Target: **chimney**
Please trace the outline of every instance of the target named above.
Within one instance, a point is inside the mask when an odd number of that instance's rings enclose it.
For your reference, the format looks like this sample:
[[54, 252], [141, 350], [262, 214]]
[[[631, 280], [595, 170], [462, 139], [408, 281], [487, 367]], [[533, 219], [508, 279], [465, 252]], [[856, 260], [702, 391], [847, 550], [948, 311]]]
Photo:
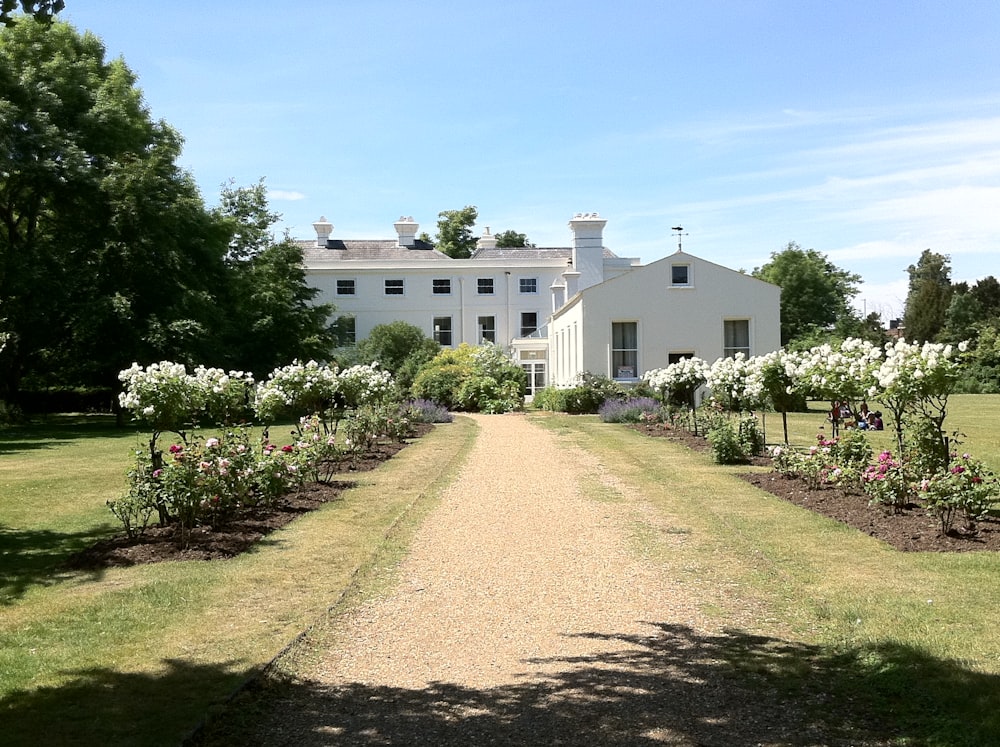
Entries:
[[573, 249], [572, 253], [573, 267], [579, 274], [579, 291], [604, 281], [603, 248], [603, 230], [607, 221], [595, 213], [579, 213], [568, 223], [573, 235]]
[[316, 242], [316, 247], [326, 247], [327, 241], [332, 232], [334, 227], [331, 223], [327, 221], [325, 217], [321, 215], [320, 219], [312, 224], [317, 235]]
[[412, 216], [408, 217], [401, 216], [398, 221], [394, 222], [394, 227], [398, 235], [398, 242], [401, 247], [407, 247], [411, 248], [415, 246], [417, 232], [419, 228], [419, 224], [415, 222]]
[[495, 249], [497, 246], [497, 241], [494, 235], [491, 234], [489, 226], [486, 227], [483, 234], [477, 241], [477, 249]]

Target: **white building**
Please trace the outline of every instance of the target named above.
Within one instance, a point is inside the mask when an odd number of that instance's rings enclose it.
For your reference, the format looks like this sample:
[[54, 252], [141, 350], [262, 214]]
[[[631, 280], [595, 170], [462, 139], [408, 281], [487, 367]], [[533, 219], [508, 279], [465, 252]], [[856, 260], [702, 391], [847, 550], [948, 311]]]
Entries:
[[623, 381], [635, 381], [646, 371], [690, 354], [709, 360], [740, 351], [756, 356], [780, 346], [779, 287], [680, 252], [643, 267], [637, 259], [620, 258], [603, 246], [604, 219], [595, 214], [578, 214], [569, 223], [573, 245], [560, 248], [498, 248], [487, 227], [470, 259], [452, 259], [416, 238], [419, 226], [411, 217], [396, 221], [397, 238], [381, 240], [334, 239], [332, 225], [323, 218], [315, 224], [316, 242], [302, 243], [308, 284], [320, 290], [319, 302], [331, 302], [353, 340], [363, 340], [376, 325], [401, 320], [413, 324], [445, 346], [491, 342], [508, 347], [513, 357], [528, 371], [531, 391], [546, 385], [571, 386], [582, 372], [601, 374]]

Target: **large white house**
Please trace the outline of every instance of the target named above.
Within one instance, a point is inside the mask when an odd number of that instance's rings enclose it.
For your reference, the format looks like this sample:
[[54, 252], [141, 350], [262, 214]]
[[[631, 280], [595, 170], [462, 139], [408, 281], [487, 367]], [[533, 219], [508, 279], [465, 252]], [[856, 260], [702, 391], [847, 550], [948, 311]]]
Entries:
[[780, 344], [779, 287], [679, 251], [643, 267], [637, 259], [619, 257], [603, 246], [604, 219], [596, 214], [578, 214], [569, 223], [573, 243], [567, 248], [498, 248], [487, 227], [470, 259], [452, 259], [416, 238], [419, 226], [411, 217], [395, 222], [396, 239], [360, 240], [332, 238], [333, 226], [323, 218], [314, 224], [316, 241], [301, 242], [308, 284], [320, 290], [319, 302], [333, 302], [342, 327], [354, 341], [364, 339], [376, 325], [401, 320], [417, 326], [444, 346], [490, 342], [506, 347], [528, 373], [531, 393], [544, 386], [571, 386], [584, 371], [628, 382], [637, 380], [645, 372], [691, 354], [709, 360], [740, 351], [752, 356], [776, 350]]

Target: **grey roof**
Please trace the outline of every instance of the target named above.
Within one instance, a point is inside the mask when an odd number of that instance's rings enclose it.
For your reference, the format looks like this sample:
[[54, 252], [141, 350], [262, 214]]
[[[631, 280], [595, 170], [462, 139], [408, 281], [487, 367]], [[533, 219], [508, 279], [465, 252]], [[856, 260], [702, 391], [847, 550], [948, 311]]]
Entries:
[[408, 262], [413, 261], [442, 260], [451, 260], [448, 256], [433, 249], [431, 245], [418, 241], [413, 248], [401, 247], [396, 239], [372, 240], [328, 239], [325, 247], [317, 247], [314, 241], [300, 241], [296, 242], [303, 250], [303, 263], [351, 260], [384, 260]]
[[[514, 248], [503, 248], [477, 249], [472, 255], [471, 259], [485, 259], [489, 260], [500, 259], [569, 259], [572, 255], [573, 249], [568, 247], [518, 247]], [[614, 259], [619, 257], [604, 246], [602, 255], [606, 259]]]

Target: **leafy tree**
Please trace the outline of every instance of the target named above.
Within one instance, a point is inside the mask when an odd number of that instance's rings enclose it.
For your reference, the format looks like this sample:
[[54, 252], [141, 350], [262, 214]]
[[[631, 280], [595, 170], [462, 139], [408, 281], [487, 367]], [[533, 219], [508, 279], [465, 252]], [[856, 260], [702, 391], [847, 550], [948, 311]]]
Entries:
[[208, 326], [216, 314], [214, 291], [221, 276], [225, 234], [206, 212], [192, 178], [176, 166], [182, 140], [167, 124], [151, 120], [133, 75], [122, 60], [105, 61], [103, 44], [93, 34], [79, 34], [67, 24], [24, 20], [0, 31], [0, 294], [10, 340], [0, 364], [0, 396], [12, 394], [26, 375], [40, 384], [107, 380], [133, 359], [167, 357], [189, 361], [208, 348]]
[[495, 235], [497, 248], [510, 248], [529, 247], [533, 246], [528, 240], [526, 234], [520, 233], [513, 230], [507, 230]]
[[332, 304], [313, 304], [319, 290], [307, 286], [301, 248], [287, 236], [276, 243], [272, 229], [282, 216], [269, 208], [264, 180], [246, 187], [236, 187], [232, 181], [223, 186], [215, 216], [225, 228], [228, 236], [226, 292], [224, 316], [226, 323], [219, 345], [227, 367], [249, 370], [259, 377], [292, 360], [328, 360], [336, 343], [336, 335], [330, 316], [334, 309]]
[[476, 206], [467, 206], [459, 210], [447, 210], [439, 213], [437, 238], [435, 243], [438, 250], [454, 258], [469, 258], [476, 246], [477, 240], [472, 229], [478, 216], [478, 212]]
[[857, 295], [861, 276], [835, 266], [825, 255], [813, 249], [804, 250], [797, 243], [791, 242], [782, 251], [772, 253], [770, 262], [752, 271], [753, 276], [781, 287], [781, 343], [786, 345], [800, 337], [814, 333], [816, 329], [826, 330], [857, 315], [850, 308], [850, 300]]
[[950, 278], [950, 257], [925, 249], [916, 265], [908, 266], [909, 282], [909, 289], [906, 301], [903, 320], [905, 335], [910, 341], [925, 342], [935, 340], [945, 325], [953, 291]]
[[436, 356], [441, 348], [437, 342], [425, 336], [420, 328], [403, 321], [396, 321], [386, 324], [380, 324], [373, 328], [368, 338], [358, 343], [358, 353], [361, 360], [367, 363], [376, 362], [384, 369], [392, 373], [401, 390], [407, 391], [412, 383], [419, 367]]
[[26, 17], [30, 17], [39, 22], [47, 23], [51, 21], [56, 14], [65, 8], [65, 0], [0, 0], [0, 23], [7, 27], [13, 26], [18, 20], [12, 15], [19, 5]]
[[245, 187], [236, 187], [233, 179], [223, 185], [217, 214], [227, 223], [231, 236], [226, 259], [231, 265], [252, 259], [276, 242], [272, 228], [281, 218], [281, 214], [271, 211], [268, 204], [265, 181], [262, 177], [255, 184]]
[[969, 290], [970, 294], [980, 302], [984, 316], [993, 317], [1000, 316], [1000, 282], [994, 276], [990, 275], [977, 281]]
[[969, 291], [961, 292], [957, 289], [953, 294], [946, 315], [946, 322], [938, 337], [945, 341], [956, 342], [973, 339], [978, 336], [977, 325], [984, 317], [983, 307], [978, 298]]

